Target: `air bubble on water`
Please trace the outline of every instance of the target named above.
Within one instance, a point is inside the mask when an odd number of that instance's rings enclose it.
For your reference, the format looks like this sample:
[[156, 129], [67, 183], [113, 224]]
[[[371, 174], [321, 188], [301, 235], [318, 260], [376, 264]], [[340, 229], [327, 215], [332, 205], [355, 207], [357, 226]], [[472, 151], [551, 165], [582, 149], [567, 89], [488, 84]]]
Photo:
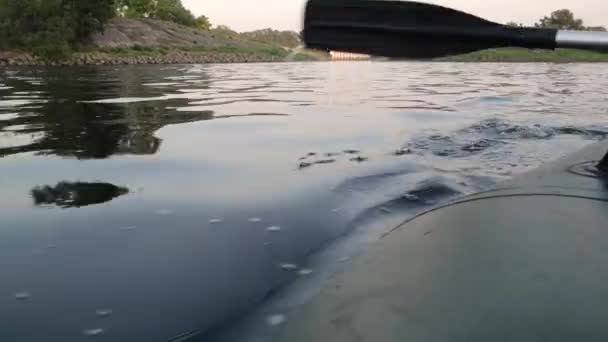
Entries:
[[292, 271], [297, 270], [298, 266], [294, 264], [285, 263], [287, 264], [283, 264], [279, 267], [282, 267], [280, 268], [286, 271]]
[[98, 317], [102, 317], [102, 318], [111, 316], [113, 312], [113, 310], [109, 309], [98, 309], [100, 310], [96, 310], [96, 314]]
[[379, 209], [380, 211], [388, 214], [392, 213], [392, 211], [388, 208], [384, 207], [380, 207]]
[[298, 272], [298, 274], [302, 276], [306, 276], [312, 274], [313, 272], [313, 270], [309, 269], [303, 269]]
[[344, 263], [349, 261], [351, 259], [348, 257], [344, 257], [340, 259], [339, 258], [339, 262]]
[[15, 299], [22, 301], [30, 299], [31, 296], [30, 293], [26, 292], [19, 292], [15, 294]]
[[128, 227], [123, 227], [119, 230], [126, 231], [133, 231], [137, 229], [137, 227], [135, 226], [126, 226]]
[[285, 315], [279, 314], [274, 314], [276, 315], [271, 315], [266, 318], [266, 321], [269, 326], [278, 326], [285, 323], [286, 321], [287, 320]]
[[225, 221], [222, 219], [212, 219], [207, 222], [210, 224], [217, 224], [222, 223]]
[[88, 329], [83, 331], [83, 333], [85, 336], [92, 337], [98, 336], [104, 334], [105, 330], [101, 328], [98, 328], [94, 329]]
[[252, 223], [258, 223], [262, 221], [262, 219], [261, 218], [253, 217], [255, 218], [250, 218], [248, 221]]
[[174, 212], [170, 210], [164, 209], [160, 210], [159, 210], [156, 212], [157, 214], [162, 216], [166, 216], [174, 214]]
[[281, 231], [281, 227], [277, 226], [272, 226], [265, 229], [269, 232], [277, 232]]
[[333, 213], [337, 213], [341, 211], [343, 209], [339, 208], [334, 208], [336, 209], [332, 209], [331, 212]]

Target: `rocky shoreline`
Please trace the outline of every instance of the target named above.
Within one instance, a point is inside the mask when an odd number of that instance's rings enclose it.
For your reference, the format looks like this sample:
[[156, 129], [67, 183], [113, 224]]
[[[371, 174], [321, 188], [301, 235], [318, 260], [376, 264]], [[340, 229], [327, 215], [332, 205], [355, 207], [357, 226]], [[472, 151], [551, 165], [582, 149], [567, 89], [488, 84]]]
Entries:
[[185, 64], [230, 63], [249, 63], [278, 62], [285, 61], [285, 58], [276, 56], [241, 53], [200, 53], [176, 51], [165, 54], [120, 55], [102, 52], [76, 53], [67, 59], [58, 61], [46, 61], [36, 57], [29, 53], [7, 52], [0, 52], [0, 67], [15, 66], [67, 66], [90, 65], [127, 65], [150, 64]]

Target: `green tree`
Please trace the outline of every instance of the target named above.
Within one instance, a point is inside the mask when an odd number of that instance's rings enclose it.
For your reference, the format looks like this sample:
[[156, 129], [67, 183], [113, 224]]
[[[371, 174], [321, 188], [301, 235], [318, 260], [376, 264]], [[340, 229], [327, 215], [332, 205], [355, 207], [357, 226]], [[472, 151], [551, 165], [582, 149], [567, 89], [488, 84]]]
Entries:
[[543, 18], [534, 26], [544, 28], [551, 28], [565, 30], [581, 30], [585, 29], [583, 20], [575, 18], [574, 13], [567, 9], [563, 9], [552, 12], [550, 16]]
[[169, 21], [192, 27], [197, 26], [197, 20], [191, 12], [185, 8], [180, 0], [119, 0], [117, 8], [122, 9], [122, 15], [123, 15], [129, 18], [148, 18]]
[[102, 30], [105, 22], [115, 15], [116, 1], [112, 0], [85, 1], [77, 0], [0, 0], [0, 29], [4, 48], [13, 48], [30, 50], [36, 54], [45, 58], [58, 58], [67, 55], [71, 48], [88, 38], [91, 33]]
[[92, 33], [102, 31], [104, 27], [104, 23], [116, 15], [116, 0], [99, 0], [93, 1], [71, 0], [64, 0], [67, 4], [68, 12], [71, 8], [72, 17], [75, 21], [76, 28], [74, 28], [77, 40], [82, 40], [88, 38]]
[[208, 17], [201, 15], [196, 20], [197, 25], [196, 25], [200, 30], [207, 31], [211, 29], [212, 25]]
[[523, 27], [523, 25], [519, 23], [513, 21], [509, 21], [511, 22], [506, 23], [506, 26], [513, 27]]
[[155, 4], [154, 0], [120, 0], [118, 7], [125, 10], [122, 14], [126, 17], [131, 18], [145, 18], [149, 17], [154, 10]]
[[156, 6], [151, 18], [174, 22], [182, 25], [189, 26], [193, 27], [197, 25], [196, 19], [192, 13], [183, 6], [181, 0], [156, 0]]

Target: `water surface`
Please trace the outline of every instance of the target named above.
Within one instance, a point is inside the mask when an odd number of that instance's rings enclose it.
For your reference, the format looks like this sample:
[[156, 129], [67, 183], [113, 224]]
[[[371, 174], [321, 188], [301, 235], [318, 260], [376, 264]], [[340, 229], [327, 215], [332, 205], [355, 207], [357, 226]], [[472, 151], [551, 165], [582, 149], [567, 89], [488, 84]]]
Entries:
[[78, 341], [93, 331], [112, 341], [138, 341], [142, 330], [156, 342], [175, 338], [166, 327], [186, 333], [199, 329], [205, 341], [228, 341], [269, 337], [293, 308], [309, 299], [330, 274], [402, 219], [452, 197], [488, 188], [499, 181], [563, 156], [608, 134], [608, 71], [598, 65], [402, 63], [352, 63], [304, 63], [221, 65], [94, 67], [39, 69], [7, 69], [0, 71], [0, 263], [0, 320], [7, 323], [0, 331], [0, 340], [33, 341]]

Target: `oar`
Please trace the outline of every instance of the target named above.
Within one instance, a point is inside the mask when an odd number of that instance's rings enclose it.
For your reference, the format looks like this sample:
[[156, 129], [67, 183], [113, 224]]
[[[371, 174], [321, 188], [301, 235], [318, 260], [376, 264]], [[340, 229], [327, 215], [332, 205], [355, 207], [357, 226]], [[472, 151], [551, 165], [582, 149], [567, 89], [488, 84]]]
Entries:
[[304, 32], [304, 39], [307, 47], [391, 57], [410, 58], [429, 58], [466, 53], [490, 48], [509, 47], [517, 47], [541, 49], [572, 48], [599, 50], [608, 50], [608, 32], [564, 31], [554, 29], [513, 27], [506, 26], [455, 10], [435, 5], [408, 1], [364, 0], [310, 0], [307, 5]]

